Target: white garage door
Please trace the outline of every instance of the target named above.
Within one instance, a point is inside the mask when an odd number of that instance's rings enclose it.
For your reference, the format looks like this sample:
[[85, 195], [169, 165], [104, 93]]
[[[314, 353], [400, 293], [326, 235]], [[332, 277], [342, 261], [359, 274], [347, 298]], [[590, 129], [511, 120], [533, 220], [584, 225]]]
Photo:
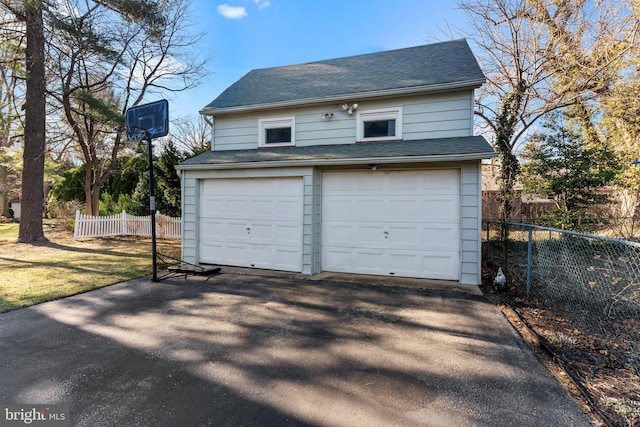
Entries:
[[430, 171], [377, 171], [355, 172], [328, 172], [323, 174], [322, 185], [322, 268], [326, 271], [425, 278], [459, 280], [460, 271], [460, 170], [434, 170]]
[[199, 254], [200, 262], [213, 264], [293, 271], [302, 271], [302, 243], [303, 187], [301, 178], [254, 178], [252, 179], [209, 179], [200, 182], [199, 201]]

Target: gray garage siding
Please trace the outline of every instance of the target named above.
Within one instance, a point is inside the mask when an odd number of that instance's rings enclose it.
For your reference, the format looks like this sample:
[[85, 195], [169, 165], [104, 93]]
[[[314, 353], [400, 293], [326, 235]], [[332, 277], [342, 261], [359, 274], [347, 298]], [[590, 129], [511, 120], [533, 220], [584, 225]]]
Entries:
[[[304, 108], [298, 108], [293, 111], [281, 110], [277, 112], [251, 113], [215, 116], [213, 133], [214, 139], [213, 149], [217, 151], [254, 149], [258, 147], [258, 118], [263, 119], [291, 116], [295, 116], [295, 138], [297, 147], [333, 144], [347, 144], [354, 143], [356, 139], [356, 114], [348, 115], [336, 103]], [[403, 137], [405, 141], [429, 138], [438, 138], [472, 136], [473, 126], [472, 90], [441, 94], [436, 94], [425, 97], [407, 97], [376, 101], [360, 101], [358, 110], [398, 107], [403, 107]], [[323, 113], [334, 113], [334, 119], [321, 119]]]
[[481, 206], [481, 162], [475, 163], [468, 163], [461, 166], [461, 269], [461, 275], [460, 282], [464, 284], [481, 284], [481, 278], [480, 272], [481, 266]]

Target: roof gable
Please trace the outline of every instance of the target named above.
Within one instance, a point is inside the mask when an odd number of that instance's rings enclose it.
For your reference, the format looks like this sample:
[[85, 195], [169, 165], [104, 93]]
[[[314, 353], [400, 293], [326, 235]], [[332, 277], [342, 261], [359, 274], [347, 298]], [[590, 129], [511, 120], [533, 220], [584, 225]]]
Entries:
[[228, 111], [246, 110], [302, 104], [315, 101], [320, 102], [335, 99], [346, 100], [351, 97], [381, 96], [387, 94], [405, 94], [466, 87], [478, 87], [484, 82], [485, 78], [466, 41], [462, 39], [452, 41], [302, 64], [252, 70], [232, 85], [202, 110], [204, 114]]

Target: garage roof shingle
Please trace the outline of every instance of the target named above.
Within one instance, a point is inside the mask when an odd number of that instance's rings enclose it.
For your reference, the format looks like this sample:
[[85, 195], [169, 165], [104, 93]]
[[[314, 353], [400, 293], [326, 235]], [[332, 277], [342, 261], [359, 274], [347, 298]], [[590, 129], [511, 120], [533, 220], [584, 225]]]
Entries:
[[352, 97], [397, 91], [403, 92], [434, 90], [439, 88], [478, 87], [484, 82], [485, 78], [465, 39], [456, 40], [407, 48], [288, 66], [252, 70], [228, 88], [201, 111], [206, 114], [246, 108], [265, 108], [286, 103], [293, 105], [297, 103]]

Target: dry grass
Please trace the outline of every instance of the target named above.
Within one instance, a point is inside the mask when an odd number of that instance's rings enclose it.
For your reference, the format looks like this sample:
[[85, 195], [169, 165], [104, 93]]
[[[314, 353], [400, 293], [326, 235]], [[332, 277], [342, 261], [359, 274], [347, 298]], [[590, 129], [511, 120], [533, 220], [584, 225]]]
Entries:
[[[151, 274], [151, 246], [150, 239], [127, 237], [120, 237], [74, 241], [71, 233], [46, 225], [45, 235], [50, 241], [36, 244], [16, 244], [18, 224], [0, 224], [0, 312], [2, 312], [64, 297]], [[180, 254], [180, 240], [158, 240], [158, 251], [179, 258]]]

